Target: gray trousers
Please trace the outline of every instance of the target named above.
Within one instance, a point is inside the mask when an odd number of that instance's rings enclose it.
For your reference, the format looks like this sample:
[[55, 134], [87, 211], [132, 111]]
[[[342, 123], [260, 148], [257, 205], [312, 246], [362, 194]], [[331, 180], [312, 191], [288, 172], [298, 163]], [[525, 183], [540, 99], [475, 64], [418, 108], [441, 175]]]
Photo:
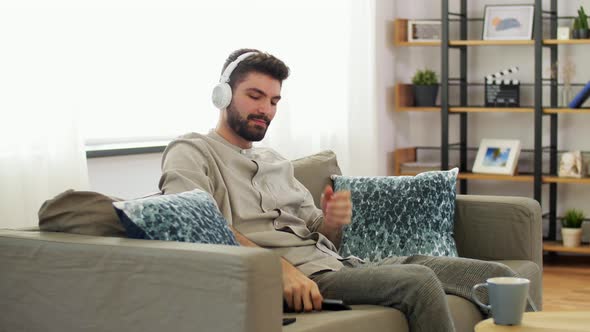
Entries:
[[[365, 264], [352, 262], [339, 271], [321, 272], [310, 277], [318, 286], [324, 298], [342, 299], [346, 304], [371, 304], [394, 307], [405, 314], [412, 332], [426, 331], [431, 332], [439, 331], [446, 332], [455, 331], [445, 294], [458, 295], [471, 301], [471, 290], [474, 285], [492, 277], [516, 276], [513, 270], [503, 264], [463, 258], [420, 256], [392, 257], [377, 263], [369, 263]], [[478, 294], [481, 299], [487, 301], [487, 293], [483, 290]]]

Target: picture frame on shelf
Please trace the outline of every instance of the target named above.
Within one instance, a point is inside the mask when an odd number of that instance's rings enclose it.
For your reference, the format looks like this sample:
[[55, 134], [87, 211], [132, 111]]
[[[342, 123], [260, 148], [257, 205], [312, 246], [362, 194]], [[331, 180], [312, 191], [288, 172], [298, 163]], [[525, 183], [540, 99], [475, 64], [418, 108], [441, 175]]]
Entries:
[[571, 32], [569, 27], [566, 27], [562, 26], [557, 28], [557, 39], [560, 40], [569, 40], [571, 35]]
[[493, 139], [482, 139], [478, 149], [475, 161], [472, 169], [473, 173], [503, 174], [504, 175], [514, 175], [516, 170], [521, 147], [519, 140]]
[[408, 36], [407, 37], [408, 42], [431, 41], [441, 41], [442, 32], [441, 27], [441, 22], [432, 20], [408, 20], [407, 27]]
[[581, 151], [576, 151], [566, 152], [562, 154], [560, 159], [558, 172], [558, 176], [561, 177], [582, 178], [585, 174]]
[[484, 11], [484, 17], [483, 40], [532, 40], [534, 17], [534, 5], [526, 5], [486, 5]]

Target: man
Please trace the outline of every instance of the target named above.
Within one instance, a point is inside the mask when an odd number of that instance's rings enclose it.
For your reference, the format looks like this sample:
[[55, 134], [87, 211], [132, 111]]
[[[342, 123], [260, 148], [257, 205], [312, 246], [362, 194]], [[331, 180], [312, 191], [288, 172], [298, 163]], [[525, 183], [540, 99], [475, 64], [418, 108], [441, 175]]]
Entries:
[[213, 102], [219, 109], [219, 118], [216, 128], [206, 135], [193, 133], [185, 135], [171, 142], [164, 153], [160, 188], [166, 194], [182, 192], [198, 188], [211, 193], [240, 244], [246, 246], [258, 246], [271, 249], [281, 256], [284, 299], [289, 307], [297, 311], [321, 310], [322, 297], [340, 299], [349, 304], [374, 304], [394, 307], [405, 313], [412, 331], [454, 331], [453, 323], [444, 292], [469, 298], [472, 285], [493, 276], [514, 276], [513, 272], [504, 265], [457, 258], [414, 256], [416, 257], [392, 257], [378, 264], [367, 264], [353, 257], [343, 258], [338, 255], [336, 245], [340, 240], [342, 226], [350, 223], [352, 206], [349, 192], [334, 192], [330, 186], [325, 189], [321, 204], [322, 209], [317, 209], [308, 190], [293, 177], [293, 168], [290, 162], [271, 149], [253, 147], [252, 142], [262, 140], [277, 111], [277, 104], [281, 98], [282, 82], [289, 76], [289, 69], [283, 62], [271, 55], [250, 49], [242, 49], [232, 53], [224, 64], [219, 85], [214, 88]]

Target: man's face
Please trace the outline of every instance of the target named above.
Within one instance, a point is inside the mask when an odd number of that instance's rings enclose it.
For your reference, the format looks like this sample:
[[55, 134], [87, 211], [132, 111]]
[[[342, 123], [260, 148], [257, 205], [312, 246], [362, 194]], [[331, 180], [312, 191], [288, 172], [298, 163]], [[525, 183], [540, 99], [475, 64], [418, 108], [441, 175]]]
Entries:
[[270, 124], [276, 113], [277, 104], [280, 99], [281, 83], [277, 80], [267, 75], [255, 72], [248, 73], [244, 80], [238, 83], [233, 93], [232, 103], [227, 107], [227, 122], [229, 127], [239, 136], [248, 141], [259, 141], [263, 139]]

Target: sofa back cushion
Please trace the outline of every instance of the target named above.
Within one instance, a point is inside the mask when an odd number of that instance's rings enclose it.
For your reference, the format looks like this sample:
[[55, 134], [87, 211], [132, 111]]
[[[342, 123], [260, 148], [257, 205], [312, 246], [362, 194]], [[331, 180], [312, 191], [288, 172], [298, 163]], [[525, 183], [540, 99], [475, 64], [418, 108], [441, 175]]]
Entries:
[[313, 197], [315, 205], [320, 209], [320, 198], [326, 185], [333, 185], [333, 182], [331, 178], [332, 175], [340, 175], [342, 174], [337, 161], [336, 155], [333, 151], [327, 150], [315, 154], [291, 161], [294, 168], [294, 177], [300, 182], [310, 191]]
[[[115, 211], [112, 203], [123, 201], [123, 199], [89, 191], [78, 191], [70, 189], [45, 202], [38, 212], [39, 220], [39, 230], [44, 231], [63, 232], [94, 236], [103, 236], [126, 237], [126, 232]], [[292, 161], [295, 176], [311, 193], [318, 208], [320, 207], [320, 198], [325, 186], [332, 183], [330, 176], [334, 174], [340, 175], [341, 171], [338, 165], [335, 153], [331, 151], [323, 151], [316, 154], [297, 159]], [[160, 195], [156, 193], [146, 197]]]
[[113, 204], [120, 219], [126, 230], [127, 236], [131, 238], [158, 240], [213, 244], [238, 245], [234, 235], [218, 208], [212, 196], [203, 190], [195, 189], [195, 190], [174, 194], [151, 197], [129, 201], [115, 202]]
[[344, 231], [341, 249], [342, 255], [353, 255], [376, 262], [390, 256], [430, 255], [435, 256], [458, 256], [453, 236], [457, 169], [447, 171], [435, 171], [422, 173], [416, 176], [382, 177], [356, 177], [334, 176], [335, 190], [350, 190], [353, 204], [352, 222]]
[[101, 194], [96, 192], [84, 191], [77, 191], [70, 189], [49, 200], [45, 201], [38, 212], [39, 222], [39, 229], [42, 231], [63, 232], [94, 236], [104, 236], [125, 237], [125, 230], [111, 204], [122, 199]]

